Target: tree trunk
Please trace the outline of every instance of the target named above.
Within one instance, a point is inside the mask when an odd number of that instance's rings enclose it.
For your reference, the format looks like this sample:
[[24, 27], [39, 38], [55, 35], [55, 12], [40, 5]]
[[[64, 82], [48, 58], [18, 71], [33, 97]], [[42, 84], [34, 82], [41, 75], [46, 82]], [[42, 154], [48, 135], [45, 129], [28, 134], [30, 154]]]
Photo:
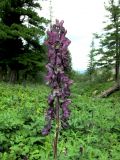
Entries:
[[114, 85], [113, 87], [111, 87], [103, 92], [99, 95], [96, 97], [100, 98], [104, 98], [107, 97], [113, 93], [119, 90], [120, 90], [120, 84], [118, 84]]
[[18, 73], [19, 75], [18, 71], [14, 70], [11, 70], [9, 81], [11, 83], [16, 83], [14, 82], [18, 81], [18, 76], [19, 78]]
[[119, 46], [119, 27], [117, 23], [117, 18], [115, 14], [114, 19], [115, 27], [116, 29], [115, 34], [115, 38], [116, 42], [115, 46], [116, 50], [115, 48], [116, 56], [116, 61], [115, 64], [116, 62], [115, 67], [115, 80], [118, 84], [119, 83], [119, 79], [120, 67], [120, 59]]
[[120, 61], [116, 60], [115, 71], [115, 81], [119, 83], [119, 62]]
[[2, 80], [2, 67], [0, 67], [0, 80]]
[[1, 65], [3, 66], [0, 66], [0, 80], [4, 81], [5, 79], [6, 81], [7, 73], [7, 67], [5, 65]]

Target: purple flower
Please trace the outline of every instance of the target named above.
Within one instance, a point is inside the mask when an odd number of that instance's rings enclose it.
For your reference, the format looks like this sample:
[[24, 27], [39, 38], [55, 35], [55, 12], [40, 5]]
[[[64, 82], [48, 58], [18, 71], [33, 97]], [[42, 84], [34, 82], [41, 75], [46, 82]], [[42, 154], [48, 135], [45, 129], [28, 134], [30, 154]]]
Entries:
[[[48, 108], [46, 116], [46, 120], [51, 121], [54, 117], [54, 106], [52, 105]], [[48, 121], [48, 123], [49, 123], [49, 122]]]
[[45, 127], [42, 131], [42, 135], [45, 136], [49, 134], [49, 130], [46, 128]]
[[61, 65], [62, 62], [60, 57], [57, 56], [56, 61], [56, 65]]
[[43, 136], [45, 136], [49, 134], [51, 128], [51, 124], [50, 126], [49, 124], [45, 126], [42, 131], [41, 131]]
[[[48, 98], [48, 103], [49, 107], [46, 113], [46, 119], [47, 123], [42, 131], [43, 136], [44, 135], [48, 135], [51, 129], [51, 121], [55, 119], [58, 108], [62, 111], [58, 112], [61, 114], [62, 112], [61, 119], [61, 124], [63, 128], [66, 128], [68, 125], [68, 121], [70, 114], [70, 110], [68, 107], [71, 102], [71, 100], [70, 99], [66, 99], [70, 96], [70, 88], [69, 88], [73, 81], [68, 78], [68, 76], [66, 76], [64, 71], [67, 66], [68, 68], [68, 61], [69, 57], [68, 52], [68, 47], [71, 42], [66, 36], [67, 31], [65, 29], [63, 26], [64, 21], [62, 21], [56, 20], [56, 24], [55, 24], [52, 26], [50, 31], [47, 31], [48, 38], [47, 39], [45, 43], [48, 49], [48, 63], [46, 66], [48, 72], [47, 73], [46, 80], [52, 89], [51, 93]], [[61, 100], [63, 102], [59, 104], [56, 104], [57, 99]], [[60, 107], [57, 106], [59, 105]]]
[[53, 103], [54, 101], [54, 96], [53, 95], [49, 95], [48, 99], [48, 103], [49, 105]]

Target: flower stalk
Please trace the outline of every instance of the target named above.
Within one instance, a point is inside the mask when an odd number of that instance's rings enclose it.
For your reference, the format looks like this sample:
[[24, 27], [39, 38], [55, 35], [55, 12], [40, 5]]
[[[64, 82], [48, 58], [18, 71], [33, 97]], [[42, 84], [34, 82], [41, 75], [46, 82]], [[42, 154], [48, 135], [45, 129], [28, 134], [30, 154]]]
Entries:
[[60, 21], [56, 20], [56, 24], [52, 25], [50, 31], [47, 32], [48, 37], [45, 43], [48, 49], [48, 63], [46, 66], [48, 72], [46, 78], [47, 83], [51, 88], [51, 93], [48, 98], [48, 103], [49, 107], [46, 114], [46, 119], [47, 123], [42, 131], [43, 136], [44, 135], [48, 135], [52, 127], [52, 120], [55, 120], [56, 124], [56, 128], [54, 142], [53, 146], [54, 154], [54, 160], [57, 160], [57, 149], [58, 139], [60, 127], [61, 125], [63, 129], [68, 127], [68, 120], [70, 115], [70, 111], [68, 107], [71, 101], [71, 100], [67, 98], [70, 96], [70, 90], [69, 88], [72, 83], [72, 82], [65, 73], [65, 68], [66, 70], [69, 65], [69, 62], [68, 47], [71, 42], [70, 41], [66, 36], [67, 31], [65, 29], [63, 26], [64, 21], [58, 22]]
[[59, 134], [60, 122], [60, 113], [59, 115], [60, 108], [59, 103], [60, 105], [59, 101], [59, 97], [57, 97], [57, 101], [56, 106], [57, 107], [56, 110], [56, 128], [54, 142], [53, 146], [54, 156], [54, 160], [57, 160], [57, 150], [58, 138]]

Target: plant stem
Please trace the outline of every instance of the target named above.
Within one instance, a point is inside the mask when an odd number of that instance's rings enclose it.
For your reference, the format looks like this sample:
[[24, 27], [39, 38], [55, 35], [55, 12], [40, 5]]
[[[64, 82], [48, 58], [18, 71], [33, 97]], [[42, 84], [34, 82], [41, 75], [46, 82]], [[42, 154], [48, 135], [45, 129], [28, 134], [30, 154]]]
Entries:
[[53, 148], [54, 152], [54, 160], [57, 160], [57, 147], [58, 143], [59, 129], [60, 118], [59, 115], [59, 110], [60, 108], [59, 97], [57, 97], [56, 108], [56, 129], [55, 133], [54, 144]]

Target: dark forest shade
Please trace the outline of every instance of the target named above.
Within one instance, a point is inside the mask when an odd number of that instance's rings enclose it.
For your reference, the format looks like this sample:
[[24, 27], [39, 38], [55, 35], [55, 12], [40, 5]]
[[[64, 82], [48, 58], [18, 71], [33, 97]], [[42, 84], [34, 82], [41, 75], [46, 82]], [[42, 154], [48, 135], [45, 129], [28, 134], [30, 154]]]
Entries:
[[1, 70], [6, 70], [6, 74], [7, 72], [7, 68], [8, 68], [12, 71], [17, 72], [22, 69], [26, 69], [29, 72], [33, 67], [36, 70], [40, 69], [41, 64], [43, 60], [44, 58], [45, 60], [45, 50], [43, 46], [39, 44], [39, 39], [43, 36], [45, 35], [45, 29], [42, 24], [47, 24], [48, 22], [45, 18], [41, 17], [40, 18], [35, 10], [36, 9], [40, 10], [41, 9], [40, 5], [37, 1], [31, 0], [1, 0], [0, 3], [0, 55], [0, 66]]

